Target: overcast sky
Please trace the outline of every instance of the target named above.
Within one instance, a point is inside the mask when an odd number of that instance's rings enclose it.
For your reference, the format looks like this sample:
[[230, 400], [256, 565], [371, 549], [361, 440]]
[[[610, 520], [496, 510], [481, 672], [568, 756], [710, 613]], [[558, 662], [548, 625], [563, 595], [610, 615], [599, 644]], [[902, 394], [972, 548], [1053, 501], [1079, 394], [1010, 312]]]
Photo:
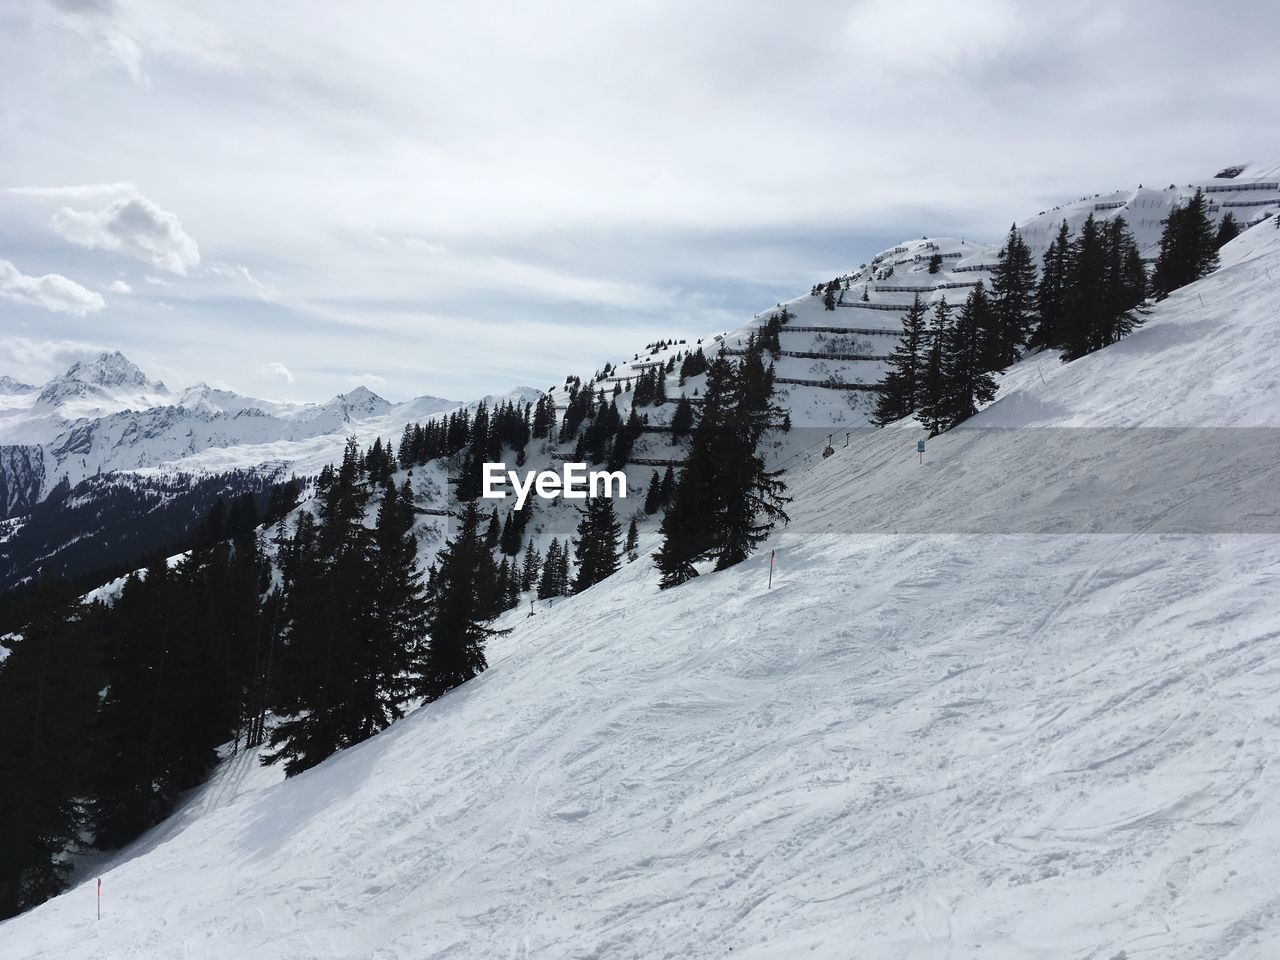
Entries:
[[520, 385], [544, 386], [665, 336], [716, 332], [867, 259], [882, 246], [923, 233], [995, 238], [1011, 222], [1085, 193], [1205, 176], [1232, 162], [1280, 158], [1280, 7], [1271, 2], [1204, 3], [826, 2], [347, 2], [183, 3], [161, 0], [0, 0], [0, 372], [41, 383], [90, 350], [119, 349], [173, 387], [204, 380], [260, 397], [319, 400], [362, 382], [393, 400], [426, 393], [463, 399]]

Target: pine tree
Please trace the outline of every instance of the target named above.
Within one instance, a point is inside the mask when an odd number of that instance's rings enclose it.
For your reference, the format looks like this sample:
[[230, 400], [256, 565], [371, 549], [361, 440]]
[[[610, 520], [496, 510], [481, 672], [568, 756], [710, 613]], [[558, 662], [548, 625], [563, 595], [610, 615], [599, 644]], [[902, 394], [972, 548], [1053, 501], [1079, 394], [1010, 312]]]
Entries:
[[932, 435], [951, 429], [977, 412], [978, 404], [991, 401], [995, 394], [995, 383], [982, 363], [981, 325], [984, 312], [991, 308], [980, 286], [973, 289], [953, 324], [947, 330], [942, 342], [939, 393], [922, 418]]
[[638, 557], [638, 531], [636, 518], [633, 517], [629, 523], [624, 550], [626, 554], [628, 562], [634, 562]]
[[1061, 346], [1062, 332], [1068, 307], [1069, 293], [1068, 286], [1071, 267], [1071, 239], [1065, 219], [1061, 224], [1057, 235], [1046, 250], [1041, 277], [1036, 293], [1036, 328], [1031, 338], [1030, 346], [1039, 349], [1049, 349]]
[[682, 395], [677, 402], [671, 423], [672, 440], [673, 444], [691, 432], [695, 419], [693, 408], [687, 397]]
[[300, 520], [299, 535], [308, 539], [299, 545], [298, 571], [287, 601], [279, 703], [275, 711], [281, 718], [269, 734], [270, 753], [263, 756], [263, 763], [284, 762], [287, 777], [314, 766], [338, 750], [367, 738], [379, 725], [387, 707], [374, 679], [379, 648], [371, 608], [377, 604], [377, 585], [373, 579], [375, 536], [363, 523], [368, 495], [358, 469], [357, 450], [351, 441], [330, 488], [322, 494], [315, 534]]
[[778, 472], [767, 470], [757, 448], [760, 437], [783, 413], [772, 402], [773, 370], [764, 366], [759, 345], [752, 336], [741, 364], [735, 369], [722, 354], [710, 364], [701, 417], [693, 436], [690, 452], [661, 525], [663, 543], [655, 557], [663, 589], [683, 583], [697, 574], [695, 563], [712, 558], [718, 570], [742, 561], [778, 522], [788, 521], [782, 505], [789, 501]]
[[9, 653], [0, 668], [0, 805], [4, 825], [0, 832], [0, 919], [11, 917], [59, 893], [66, 885], [72, 866], [64, 854], [78, 847], [86, 822], [84, 801], [92, 783], [86, 775], [100, 680], [97, 671], [97, 653], [86, 620], [93, 614], [70, 589], [42, 573], [16, 614], [22, 629], [4, 640]]
[[1184, 206], [1171, 209], [1160, 241], [1160, 249], [1152, 278], [1152, 287], [1157, 296], [1164, 297], [1174, 290], [1201, 278], [1218, 267], [1217, 238], [1202, 191], [1197, 189], [1192, 199]]
[[918, 407], [923, 381], [925, 322], [925, 307], [918, 294], [902, 319], [902, 334], [889, 361], [890, 369], [882, 383], [872, 421], [878, 425], [883, 426], [914, 414]]
[[941, 422], [934, 417], [940, 415], [944, 402], [944, 384], [943, 379], [944, 353], [951, 326], [950, 307], [944, 298], [936, 304], [931, 320], [928, 350], [925, 355], [916, 413], [921, 423], [933, 435], [941, 431]]
[[1086, 219], [1077, 238], [1072, 241], [1067, 284], [1067, 302], [1059, 335], [1059, 343], [1063, 351], [1062, 358], [1064, 362], [1083, 356], [1096, 348], [1096, 332], [1099, 321], [1105, 312], [1106, 249], [1102, 231], [1091, 213]]
[[559, 594], [556, 582], [556, 571], [561, 549], [559, 542], [554, 537], [548, 549], [542, 568], [541, 577], [539, 581], [536, 594], [538, 599], [548, 599]]
[[411, 490], [406, 482], [399, 491], [389, 481], [385, 486], [373, 533], [374, 549], [370, 580], [371, 594], [367, 620], [371, 645], [359, 697], [365, 708], [360, 715], [360, 727], [355, 736], [363, 739], [373, 735], [403, 716], [403, 706], [411, 694], [408, 677], [418, 656], [424, 635], [427, 607], [421, 573], [417, 565], [417, 548]]
[[662, 503], [661, 481], [658, 473], [655, 469], [651, 474], [651, 479], [647, 489], [643, 507], [644, 511], [647, 515], [655, 515], [660, 508]]
[[494, 610], [484, 599], [485, 590], [497, 577], [491, 551], [486, 547], [479, 531], [481, 516], [472, 502], [463, 512], [457, 533], [439, 554], [436, 590], [428, 605], [426, 624], [428, 636], [426, 653], [418, 682], [418, 692], [428, 700], [435, 700], [487, 669], [485, 647], [489, 638], [507, 632], [491, 629]]
[[1118, 341], [1130, 333], [1141, 321], [1134, 311], [1147, 297], [1146, 270], [1137, 245], [1124, 218], [1118, 216], [1108, 222], [1104, 231], [1105, 261], [1103, 282], [1102, 315], [1095, 321], [1092, 342], [1092, 349], [1100, 349]]
[[507, 514], [502, 526], [502, 530], [499, 539], [499, 547], [502, 553], [510, 557], [519, 557], [523, 531], [523, 526], [520, 516], [512, 509]]
[[671, 502], [674, 492], [676, 484], [676, 479], [674, 468], [668, 464], [662, 478], [659, 488], [659, 502], [661, 506], [666, 506]]
[[611, 499], [607, 497], [591, 497], [582, 512], [577, 530], [577, 539], [573, 541], [576, 572], [573, 588], [574, 593], [580, 592], [610, 576], [619, 569], [619, 547], [620, 527], [617, 521]]
[[497, 548], [500, 540], [500, 530], [501, 530], [496, 507], [492, 509], [484, 537], [484, 541], [485, 547], [491, 551]]
[[1015, 226], [1011, 226], [1005, 245], [1001, 248], [996, 265], [992, 273], [992, 290], [991, 297], [994, 314], [993, 339], [986, 349], [992, 371], [1003, 370], [1017, 361], [1030, 335], [1035, 310], [1036, 270], [1030, 250], [1022, 239]]
[[526, 592], [532, 589], [537, 585], [541, 566], [541, 559], [531, 537], [525, 551], [521, 571], [521, 591]]
[[1215, 246], [1218, 250], [1240, 234], [1239, 226], [1232, 212], [1228, 211], [1224, 216], [1219, 224], [1215, 240]]

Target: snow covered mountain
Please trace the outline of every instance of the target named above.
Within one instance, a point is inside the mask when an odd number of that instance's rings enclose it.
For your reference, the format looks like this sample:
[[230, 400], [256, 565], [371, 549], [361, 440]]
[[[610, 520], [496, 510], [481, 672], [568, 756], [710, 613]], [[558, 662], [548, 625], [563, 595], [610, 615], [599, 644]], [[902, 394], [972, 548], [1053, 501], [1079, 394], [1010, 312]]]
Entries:
[[[0, 519], [21, 511], [65, 479], [72, 485], [86, 477], [112, 471], [161, 468], [200, 472], [271, 466], [313, 471], [339, 458], [345, 436], [397, 438], [406, 423], [420, 422], [462, 404], [427, 396], [392, 405], [363, 386], [322, 404], [289, 404], [250, 398], [200, 383], [175, 395], [116, 352], [76, 365], [37, 391], [11, 380], [0, 397]], [[928, 302], [962, 300], [972, 286], [988, 277], [1001, 243], [951, 237], [933, 237], [901, 242], [843, 275], [837, 308], [825, 310], [821, 296], [803, 296], [785, 305], [796, 317], [784, 328], [776, 375], [795, 425], [839, 429], [865, 426], [899, 331], [902, 312], [917, 293]], [[1083, 197], [1023, 220], [1018, 228], [1038, 260], [1064, 220], [1074, 232], [1089, 214], [1103, 219], [1124, 215], [1147, 260], [1154, 260], [1164, 217], [1199, 188], [1211, 199], [1209, 214], [1217, 220], [1232, 212], [1243, 225], [1259, 222], [1280, 209], [1280, 165], [1256, 163], [1226, 169], [1221, 175], [1182, 186], [1142, 187]], [[632, 356], [607, 358], [615, 368], [598, 386], [632, 383], [650, 367], [695, 344], [674, 330], [673, 344]], [[722, 344], [732, 352], [775, 311], [770, 309], [739, 328], [699, 342], [708, 350]], [[641, 445], [654, 459], [672, 456], [654, 436]], [[533, 398], [538, 392], [525, 388], [508, 396]], [[931, 275], [928, 263], [936, 255], [942, 266]]]
[[[492, 642], [490, 671], [368, 741], [285, 783], [247, 752], [235, 757], [172, 818], [118, 856], [86, 869], [81, 885], [0, 927], [0, 953], [30, 958], [153, 957], [488, 957], [1009, 958], [1043, 957], [1262, 960], [1280, 955], [1280, 814], [1272, 765], [1280, 744], [1275, 602], [1280, 550], [1271, 438], [1280, 423], [1280, 219], [1272, 215], [1223, 248], [1220, 270], [1162, 301], [1130, 338], [1067, 365], [1040, 353], [1006, 371], [997, 401], [962, 427], [930, 441], [922, 461], [910, 425], [857, 435], [827, 458], [791, 462], [792, 526], [768, 546], [779, 551], [773, 589], [766, 589], [767, 556], [663, 593], [646, 558], [581, 595], [507, 618], [513, 632]], [[887, 344], [914, 287], [969, 282], [995, 248], [937, 238], [902, 244], [849, 274], [849, 306], [826, 310], [817, 296], [793, 300], [779, 371], [797, 423], [861, 425], [879, 365], [860, 344]], [[1166, 209], [1177, 190], [1088, 199], [1042, 214], [1046, 232], [1064, 218]], [[1214, 194], [1257, 210], [1280, 210], [1273, 167], [1245, 168]], [[176, 463], [195, 467], [285, 447], [266, 443], [249, 450], [211, 444]], [[632, 378], [667, 349], [619, 362], [615, 377]], [[321, 458], [328, 440], [280, 443]], [[103, 920], [93, 920], [94, 876], [103, 876]], [[718, 337], [732, 348], [764, 319]], [[443, 486], [439, 471], [422, 470], [415, 484]], [[932, 254], [948, 255], [942, 273], [926, 273]]]
[[327, 437], [328, 460], [340, 453], [347, 434], [394, 437], [406, 422], [460, 406], [455, 402], [425, 395], [399, 405], [391, 403], [362, 386], [322, 404], [293, 404], [262, 400], [199, 384], [175, 394], [158, 381], [153, 381], [118, 351], [73, 364], [65, 373], [37, 389], [6, 377], [6, 394], [0, 398], [0, 519], [18, 513], [42, 499], [63, 480], [72, 486], [87, 477], [115, 471], [160, 468], [213, 447], [221, 451], [229, 469], [291, 466], [303, 452], [316, 459], [315, 444], [292, 450], [290, 443]]
[[94, 417], [135, 407], [146, 408], [169, 403], [169, 390], [160, 381], [151, 381], [119, 351], [102, 354], [91, 362], [75, 362], [65, 373], [46, 384], [38, 393], [35, 402], [36, 409], [56, 409], [65, 420]]

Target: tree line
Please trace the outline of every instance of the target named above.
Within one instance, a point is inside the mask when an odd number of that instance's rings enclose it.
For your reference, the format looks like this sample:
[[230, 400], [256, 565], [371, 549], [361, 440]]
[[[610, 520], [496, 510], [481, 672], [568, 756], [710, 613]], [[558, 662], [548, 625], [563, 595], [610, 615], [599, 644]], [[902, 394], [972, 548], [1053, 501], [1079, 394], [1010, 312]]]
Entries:
[[1059, 349], [1063, 362], [1070, 362], [1123, 339], [1142, 321], [1137, 309], [1151, 296], [1162, 297], [1218, 267], [1217, 248], [1237, 234], [1234, 218], [1226, 217], [1215, 231], [1200, 190], [1187, 204], [1172, 210], [1163, 230], [1158, 257], [1150, 277], [1124, 217], [1099, 221], [1090, 213], [1074, 236], [1065, 221], [1045, 252], [1039, 272], [1016, 227], [1012, 227], [992, 269], [990, 290], [983, 281], [973, 287], [957, 312], [944, 298], [928, 308], [917, 295], [903, 317], [901, 337], [891, 356], [872, 421], [882, 426], [912, 415], [934, 436], [968, 419], [996, 395], [995, 376], [1032, 350]]
[[[624, 464], [640, 422], [633, 406], [625, 420], [605, 392], [570, 377], [563, 418], [548, 395], [533, 403], [502, 402], [407, 426], [397, 446], [378, 438], [365, 450], [349, 440], [340, 461], [320, 471], [303, 509], [293, 509], [303, 488], [295, 480], [271, 497], [266, 516], [252, 496], [214, 504], [178, 560], [157, 559], [96, 599], [45, 573], [12, 601], [13, 634], [2, 640], [9, 653], [0, 670], [0, 806], [7, 818], [0, 844], [0, 917], [10, 916], [59, 892], [69, 877], [68, 851], [125, 845], [168, 815], [183, 794], [205, 780], [226, 750], [261, 748], [260, 760], [294, 776], [382, 731], [416, 703], [431, 702], [485, 670], [496, 618], [530, 593], [545, 601], [590, 589], [639, 556], [636, 516], [624, 527], [610, 498], [591, 498], [580, 510], [575, 533], [539, 552], [529, 529], [531, 509], [482, 512], [468, 474], [476, 461], [494, 460], [537, 439], [572, 442], [587, 461]], [[652, 474], [642, 511], [662, 517], [656, 562], [664, 589], [685, 582], [706, 562], [721, 570], [745, 559], [777, 523], [786, 521], [784, 483], [765, 463], [758, 442], [786, 416], [774, 403], [773, 370], [765, 355], [777, 349], [777, 317], [748, 342], [741, 362], [689, 350], [646, 376], [655, 403], [666, 375], [707, 376], [700, 408], [682, 396], [668, 426], [673, 442], [690, 439], [686, 465]], [[459, 472], [455, 530], [428, 570], [419, 569], [413, 490], [406, 471], [442, 458]]]

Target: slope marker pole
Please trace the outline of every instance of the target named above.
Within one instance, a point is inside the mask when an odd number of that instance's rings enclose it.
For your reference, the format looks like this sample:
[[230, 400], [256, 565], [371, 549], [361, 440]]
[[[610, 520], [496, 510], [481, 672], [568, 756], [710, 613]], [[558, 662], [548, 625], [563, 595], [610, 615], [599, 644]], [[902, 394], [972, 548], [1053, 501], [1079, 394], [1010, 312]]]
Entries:
[[769, 565], [768, 585], [768, 589], [771, 589], [776, 549], [771, 549]]

